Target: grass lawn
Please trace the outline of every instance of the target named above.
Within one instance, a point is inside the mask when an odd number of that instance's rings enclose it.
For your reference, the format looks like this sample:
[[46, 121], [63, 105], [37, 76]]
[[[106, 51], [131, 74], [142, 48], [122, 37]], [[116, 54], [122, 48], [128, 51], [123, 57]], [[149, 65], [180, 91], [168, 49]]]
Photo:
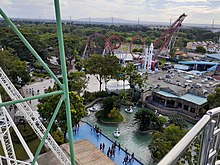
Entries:
[[[40, 140], [39, 139], [33, 131], [31, 127], [27, 124], [26, 123], [25, 128], [23, 124], [18, 124], [17, 127], [22, 135], [28, 146], [33, 154], [34, 156], [37, 149], [39, 144], [40, 144]], [[24, 149], [12, 128], [10, 130], [14, 148], [16, 155], [17, 159], [22, 160], [24, 160], [29, 159]], [[0, 142], [0, 155], [4, 155], [4, 152]], [[45, 152], [45, 148], [43, 147], [41, 151], [41, 153]]]

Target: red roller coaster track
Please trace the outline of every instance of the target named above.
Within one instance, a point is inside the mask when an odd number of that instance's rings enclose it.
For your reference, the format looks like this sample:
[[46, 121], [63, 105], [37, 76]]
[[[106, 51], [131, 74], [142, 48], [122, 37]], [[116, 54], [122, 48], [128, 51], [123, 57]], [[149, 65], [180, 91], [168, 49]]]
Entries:
[[104, 53], [110, 53], [114, 51], [112, 50], [118, 49], [121, 45], [122, 44], [120, 38], [117, 36], [113, 36], [115, 35], [108, 37], [110, 38], [106, 38], [104, 35], [97, 33], [92, 34], [90, 37], [89, 37], [87, 41], [86, 46], [83, 53], [83, 58], [86, 58], [84, 57], [91, 55], [89, 54], [95, 53], [94, 50], [95, 48], [93, 44], [92, 46], [92, 40], [98, 37], [100, 37], [102, 39], [104, 47], [102, 48]]
[[177, 32], [177, 30], [181, 27], [182, 23], [187, 15], [184, 12], [183, 14], [179, 16], [179, 17], [165, 32], [153, 43], [154, 47], [158, 46], [161, 41], [165, 40], [162, 45], [156, 53], [155, 52], [154, 59], [158, 58], [157, 57], [166, 46], [167, 46], [175, 32]]
[[[163, 42], [162, 46], [159, 47], [159, 50], [155, 53], [154, 58], [155, 59], [157, 59], [158, 56], [161, 52], [168, 44], [171, 40], [174, 35], [178, 30], [181, 27], [182, 23], [187, 15], [184, 12], [183, 14], [179, 16], [179, 17], [165, 32], [153, 43], [154, 47], [160, 46], [159, 45], [162, 41]], [[139, 60], [139, 59], [141, 55], [140, 54], [138, 58], [134, 56], [132, 48], [133, 42], [139, 39], [144, 43], [144, 41], [141, 36], [138, 35], [133, 37], [131, 42], [130, 43], [130, 52], [132, 55], [134, 59]]]

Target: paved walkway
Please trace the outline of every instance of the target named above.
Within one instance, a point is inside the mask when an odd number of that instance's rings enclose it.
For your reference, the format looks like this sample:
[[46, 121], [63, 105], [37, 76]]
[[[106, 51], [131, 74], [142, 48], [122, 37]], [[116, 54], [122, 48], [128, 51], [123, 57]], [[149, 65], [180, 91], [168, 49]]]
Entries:
[[[77, 130], [77, 132], [74, 132], [74, 141], [77, 141], [85, 139], [89, 140], [92, 143], [99, 149], [100, 149], [100, 144], [105, 144], [105, 148], [101, 151], [106, 155], [107, 155], [107, 153], [109, 146], [111, 149], [113, 142], [104, 135], [102, 134], [98, 136], [96, 132], [93, 131], [91, 126], [89, 124], [85, 123], [83, 123]], [[115, 151], [115, 156], [109, 157], [112, 161], [113, 161], [118, 165], [123, 165], [123, 162], [126, 155], [127, 155], [124, 149], [120, 149], [120, 151], [118, 146], [116, 146]], [[134, 159], [129, 162], [127, 162], [127, 165], [142, 165], [142, 163], [141, 163], [135, 159]], [[129, 156], [133, 153], [129, 153], [128, 158], [131, 158], [131, 156]], [[68, 135], [67, 136], [68, 138]]]

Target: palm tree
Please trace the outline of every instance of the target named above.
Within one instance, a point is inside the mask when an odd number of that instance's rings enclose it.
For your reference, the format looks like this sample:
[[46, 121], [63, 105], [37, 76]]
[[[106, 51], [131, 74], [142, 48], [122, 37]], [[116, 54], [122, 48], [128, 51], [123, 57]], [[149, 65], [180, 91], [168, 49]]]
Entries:
[[151, 129], [158, 129], [158, 117], [152, 112], [151, 111], [142, 109], [142, 110], [139, 111], [135, 114], [134, 119], [134, 124], [138, 124], [139, 128], [141, 131], [145, 131]]

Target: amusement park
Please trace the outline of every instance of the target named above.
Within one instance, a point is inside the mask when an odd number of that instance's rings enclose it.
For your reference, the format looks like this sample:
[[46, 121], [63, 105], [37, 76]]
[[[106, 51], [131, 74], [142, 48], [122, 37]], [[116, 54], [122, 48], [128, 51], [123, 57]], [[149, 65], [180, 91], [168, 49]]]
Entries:
[[[220, 164], [219, 157], [220, 70], [218, 49], [218, 45], [213, 38], [218, 39], [218, 34], [205, 29], [186, 27], [183, 22], [189, 16], [184, 13], [180, 15], [173, 21], [164, 26], [142, 25], [134, 25], [92, 24], [89, 17], [89, 23], [78, 23], [71, 21], [62, 20], [61, 11], [62, 4], [58, 0], [54, 0], [55, 20], [30, 20], [10, 19], [5, 9], [0, 8], [0, 66], [0, 147], [0, 165], [7, 165], [93, 165], [156, 165], [171, 165], [178, 164], [185, 165], [194, 164], [209, 165]], [[205, 33], [203, 41], [199, 41], [201, 33]]]

